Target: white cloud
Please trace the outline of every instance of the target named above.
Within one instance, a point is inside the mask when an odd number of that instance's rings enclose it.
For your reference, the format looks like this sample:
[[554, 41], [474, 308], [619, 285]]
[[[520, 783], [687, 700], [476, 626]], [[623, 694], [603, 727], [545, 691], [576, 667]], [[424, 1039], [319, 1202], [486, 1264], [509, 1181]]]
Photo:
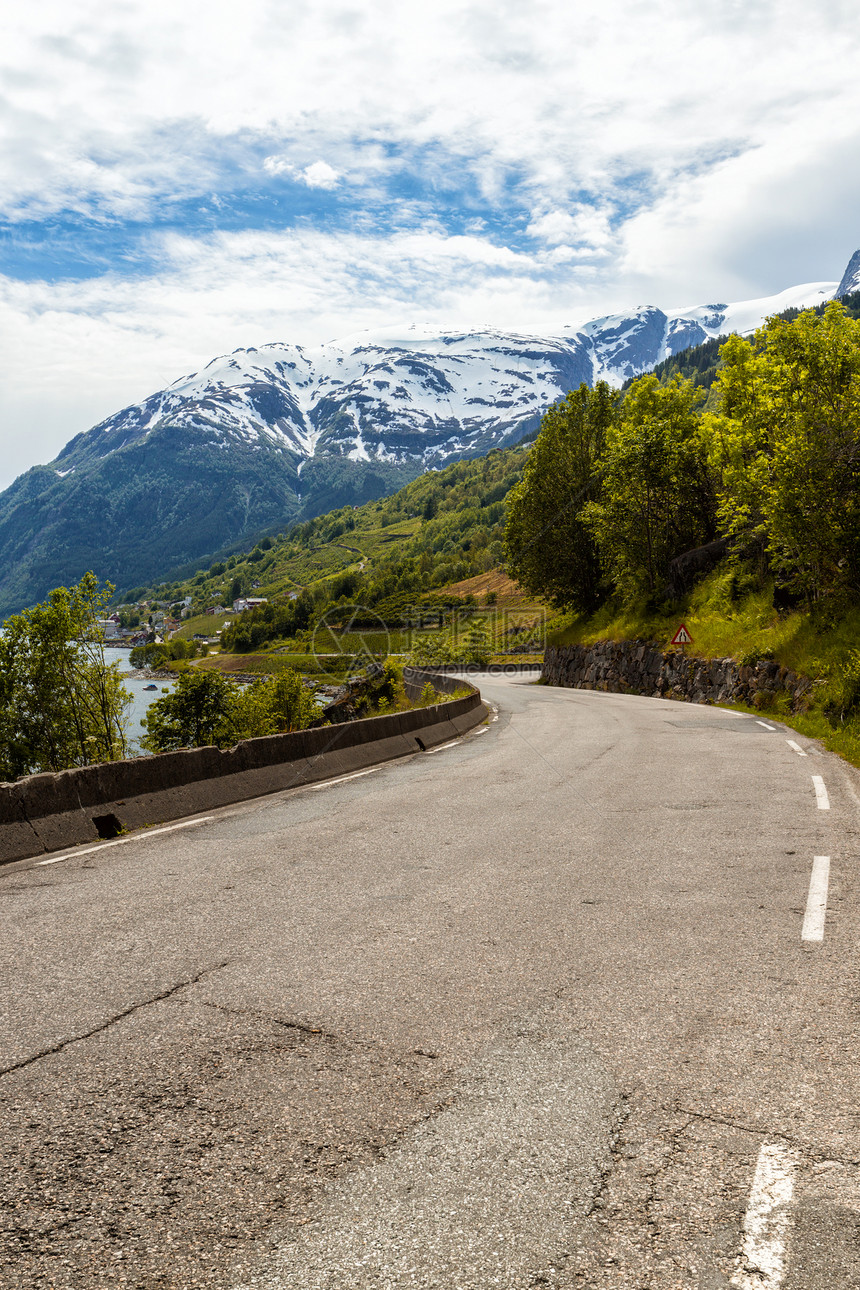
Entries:
[[272, 175], [287, 174], [296, 174], [296, 167], [289, 159], [283, 156], [271, 155], [264, 158], [263, 163], [263, 167], [266, 172]]
[[312, 188], [331, 190], [336, 188], [341, 177], [338, 171], [323, 160], [319, 160], [300, 168], [285, 156], [279, 155], [270, 155], [263, 159], [263, 169], [270, 175], [288, 175]]
[[551, 246], [565, 247], [573, 259], [574, 254], [587, 255], [606, 255], [614, 242], [608, 210], [580, 204], [568, 210], [553, 209], [533, 217], [526, 229], [527, 234]]
[[727, 0], [693, 6], [680, 0], [609, 0], [573, 5], [564, 0], [538, 0], [529, 7], [488, 0], [401, 3], [385, 0], [349, 11], [337, 0], [308, 4], [247, 0], [239, 22], [232, 10], [191, 0], [180, 6], [164, 0], [138, 0], [108, 8], [94, 0], [44, 0], [37, 6], [20, 6], [11, 20], [2, 61], [8, 70], [0, 191], [4, 205], [84, 203], [92, 195], [122, 211], [156, 191], [173, 192], [185, 159], [184, 184], [209, 167], [195, 143], [258, 135], [273, 140], [272, 157], [283, 155], [313, 184], [318, 165], [310, 146], [338, 171], [335, 153], [348, 139], [373, 139], [394, 148], [437, 147], [464, 160], [487, 195], [497, 193], [512, 168], [532, 188], [546, 212], [591, 195], [612, 195], [631, 173], [642, 178], [646, 190], [665, 188], [704, 158], [760, 145], [779, 127], [821, 129], [829, 107], [852, 95], [858, 61], [857, 17], [850, 4], [788, 0]]
[[303, 180], [310, 188], [333, 189], [337, 186], [340, 177], [337, 171], [324, 161], [318, 160], [304, 168], [300, 173]]

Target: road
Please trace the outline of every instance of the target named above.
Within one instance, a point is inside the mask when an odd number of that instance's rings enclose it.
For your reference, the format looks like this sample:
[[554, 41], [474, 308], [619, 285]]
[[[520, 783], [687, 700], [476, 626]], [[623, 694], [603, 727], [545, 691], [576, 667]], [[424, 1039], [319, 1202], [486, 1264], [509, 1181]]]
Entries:
[[667, 701], [538, 687], [524, 677], [480, 679], [497, 719], [455, 744], [342, 780], [261, 799], [164, 829], [0, 870], [3, 988], [0, 1010], [1, 1283], [4, 1288], [217, 1287], [221, 1290], [491, 1290], [608, 1290], [841, 1290], [860, 1286], [860, 1086], [856, 1058], [860, 913], [856, 851], [860, 798], [856, 772], [773, 721]]

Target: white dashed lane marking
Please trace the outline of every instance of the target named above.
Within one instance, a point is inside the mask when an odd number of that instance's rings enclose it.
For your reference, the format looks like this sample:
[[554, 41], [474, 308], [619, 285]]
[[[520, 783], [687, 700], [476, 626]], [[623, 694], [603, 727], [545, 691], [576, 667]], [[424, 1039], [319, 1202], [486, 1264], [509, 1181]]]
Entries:
[[316, 785], [308, 786], [311, 791], [317, 791], [364, 776], [375, 773], [381, 768], [377, 767], [335, 778]]
[[819, 942], [823, 940], [826, 915], [829, 882], [830, 856], [815, 856], [802, 930], [802, 941]]
[[787, 742], [788, 744], [799, 756], [806, 757], [807, 753], [793, 740], [789, 739]]
[[757, 723], [761, 726], [770, 731], [775, 731], [776, 727], [765, 722], [757, 719]]
[[760, 1150], [744, 1222], [742, 1251], [738, 1267], [730, 1283], [737, 1290], [780, 1290], [784, 1280], [791, 1220], [791, 1206], [799, 1160], [797, 1152], [783, 1143], [764, 1143]]
[[814, 774], [812, 778], [816, 796], [816, 800], [818, 808], [824, 810], [830, 810], [830, 805], [828, 793], [822, 777]]

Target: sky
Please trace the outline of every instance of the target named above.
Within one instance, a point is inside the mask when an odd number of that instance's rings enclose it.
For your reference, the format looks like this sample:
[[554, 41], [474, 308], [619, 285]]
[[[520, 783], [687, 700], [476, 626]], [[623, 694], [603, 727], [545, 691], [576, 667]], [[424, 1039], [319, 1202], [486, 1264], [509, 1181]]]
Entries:
[[308, 344], [402, 322], [554, 333], [569, 324], [645, 302], [670, 307], [763, 296], [803, 282], [836, 281], [860, 241], [860, 31], [855, 0], [463, 0], [244, 0], [240, 6], [217, 0], [44, 0], [6, 15], [0, 61], [0, 487], [37, 462], [49, 462], [71, 436], [232, 349], [278, 341]]

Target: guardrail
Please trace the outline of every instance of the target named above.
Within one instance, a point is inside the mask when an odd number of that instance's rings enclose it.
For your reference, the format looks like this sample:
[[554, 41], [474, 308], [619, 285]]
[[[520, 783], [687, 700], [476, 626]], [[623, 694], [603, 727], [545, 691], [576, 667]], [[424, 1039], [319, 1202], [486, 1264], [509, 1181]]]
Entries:
[[478, 690], [466, 681], [409, 668], [403, 675], [408, 695], [415, 699], [429, 679], [437, 691], [449, 694], [468, 688], [467, 696], [421, 708], [334, 725], [244, 741], [229, 749], [203, 747], [37, 775], [0, 786], [0, 864], [27, 858], [256, 797], [312, 783], [427, 749], [457, 737], [484, 721], [488, 713]]

